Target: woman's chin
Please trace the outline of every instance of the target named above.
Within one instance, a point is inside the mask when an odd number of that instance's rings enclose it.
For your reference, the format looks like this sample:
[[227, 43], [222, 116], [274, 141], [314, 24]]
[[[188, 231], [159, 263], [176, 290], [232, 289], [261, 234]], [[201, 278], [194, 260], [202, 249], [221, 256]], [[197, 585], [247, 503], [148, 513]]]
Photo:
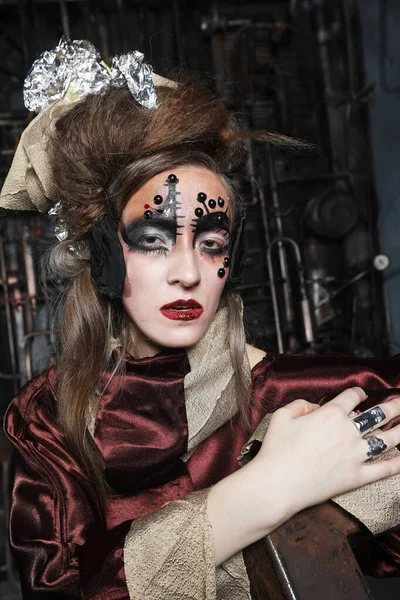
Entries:
[[203, 336], [206, 330], [202, 327], [197, 327], [195, 328], [182, 328], [177, 331], [171, 332], [162, 336], [157, 339], [153, 339], [153, 342], [165, 348], [186, 348], [191, 347], [198, 343]]

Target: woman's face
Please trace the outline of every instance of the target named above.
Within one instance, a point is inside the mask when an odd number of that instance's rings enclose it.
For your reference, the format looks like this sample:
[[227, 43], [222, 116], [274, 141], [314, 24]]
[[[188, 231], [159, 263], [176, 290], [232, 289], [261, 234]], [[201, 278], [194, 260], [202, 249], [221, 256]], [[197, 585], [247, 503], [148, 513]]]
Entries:
[[232, 205], [223, 182], [219, 176], [204, 168], [193, 166], [173, 168], [154, 177], [130, 198], [122, 214], [119, 235], [123, 249], [127, 272], [123, 297], [123, 304], [133, 324], [133, 341], [138, 357], [151, 356], [159, 352], [162, 347], [188, 347], [197, 343], [204, 334], [213, 320], [229, 271], [228, 249], [232, 218]]

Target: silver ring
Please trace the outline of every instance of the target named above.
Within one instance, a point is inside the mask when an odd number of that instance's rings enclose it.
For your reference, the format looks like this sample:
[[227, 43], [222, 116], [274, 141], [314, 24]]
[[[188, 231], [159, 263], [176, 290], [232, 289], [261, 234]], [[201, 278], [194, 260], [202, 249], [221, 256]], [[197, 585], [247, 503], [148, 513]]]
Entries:
[[384, 411], [379, 406], [375, 406], [351, 419], [354, 424], [358, 430], [361, 435], [369, 431], [371, 431], [380, 423], [386, 418]]
[[380, 438], [375, 436], [370, 437], [366, 439], [368, 445], [368, 449], [367, 456], [370, 457], [378, 456], [387, 449], [387, 446], [384, 441]]

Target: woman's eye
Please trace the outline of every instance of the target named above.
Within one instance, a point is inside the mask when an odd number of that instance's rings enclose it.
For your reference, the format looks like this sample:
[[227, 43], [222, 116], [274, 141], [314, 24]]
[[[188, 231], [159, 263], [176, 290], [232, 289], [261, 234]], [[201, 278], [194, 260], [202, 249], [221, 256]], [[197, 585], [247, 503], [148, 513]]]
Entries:
[[215, 239], [211, 238], [209, 239], [203, 239], [199, 245], [202, 252], [207, 254], [214, 255], [223, 254], [227, 249], [227, 240], [223, 239]]
[[164, 254], [172, 248], [173, 243], [162, 236], [154, 234], [147, 235], [143, 235], [134, 240], [131, 240], [129, 247], [131, 251], [136, 251], [144, 253], [155, 253]]
[[154, 245], [158, 242], [162, 243], [164, 241], [162, 240], [156, 236], [152, 235], [154, 236], [147, 236], [138, 241], [141, 243], [149, 246]]
[[207, 240], [203, 242], [203, 245], [207, 247], [208, 248], [215, 248], [221, 246], [214, 240]]

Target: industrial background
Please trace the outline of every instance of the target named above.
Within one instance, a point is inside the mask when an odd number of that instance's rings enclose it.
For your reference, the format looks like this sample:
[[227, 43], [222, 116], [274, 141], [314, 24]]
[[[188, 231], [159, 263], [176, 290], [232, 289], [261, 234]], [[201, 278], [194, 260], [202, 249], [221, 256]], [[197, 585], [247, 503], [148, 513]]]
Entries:
[[[244, 279], [238, 288], [243, 298], [249, 339], [263, 349], [293, 353], [337, 352], [362, 356], [386, 355], [400, 351], [400, 254], [400, 213], [398, 151], [400, 144], [400, 3], [395, 0], [268, 0], [257, 1], [137, 0], [0, 0], [0, 186], [4, 179], [20, 135], [32, 116], [23, 108], [22, 83], [32, 63], [43, 50], [53, 48], [63, 34], [93, 42], [107, 63], [115, 55], [133, 49], [142, 51], [157, 73], [166, 76], [181, 68], [200, 74], [247, 128], [267, 128], [311, 143], [308, 151], [289, 153], [253, 142], [246, 171], [237, 183], [248, 209]], [[25, 382], [48, 365], [52, 357], [52, 336], [49, 327], [48, 299], [44, 295], [40, 271], [40, 257], [54, 242], [54, 222], [35, 213], [17, 214], [2, 211], [0, 217], [0, 418], [12, 397]], [[0, 570], [9, 581], [13, 576], [6, 543], [7, 483], [11, 460], [6, 447], [1, 446], [3, 493], [1, 501]], [[376, 597], [389, 599], [389, 593], [376, 588]]]

